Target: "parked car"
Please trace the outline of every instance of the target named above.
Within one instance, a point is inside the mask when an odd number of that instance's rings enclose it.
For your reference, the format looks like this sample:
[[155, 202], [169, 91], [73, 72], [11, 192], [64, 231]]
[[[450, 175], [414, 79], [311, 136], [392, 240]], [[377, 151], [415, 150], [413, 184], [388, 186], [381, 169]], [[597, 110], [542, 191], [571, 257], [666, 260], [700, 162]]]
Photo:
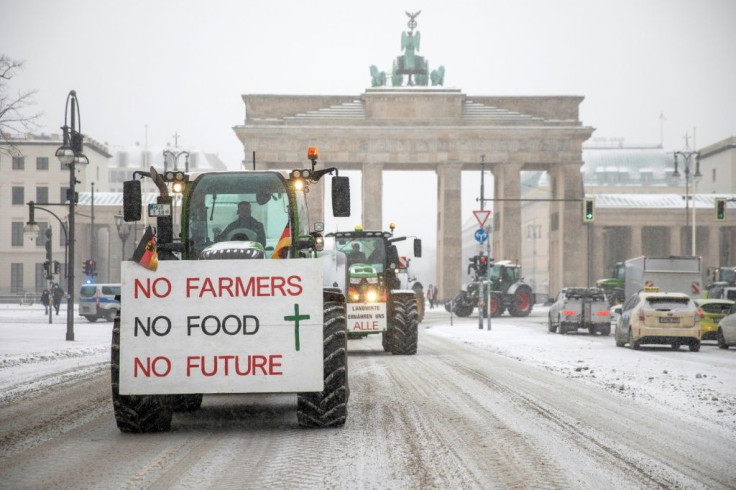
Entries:
[[717, 334], [718, 347], [722, 349], [727, 349], [731, 346], [736, 346], [736, 303], [731, 306], [729, 312], [723, 319], [721, 319], [718, 325]]
[[80, 316], [84, 316], [89, 322], [94, 322], [99, 319], [104, 318], [108, 321], [113, 321], [120, 310], [120, 303], [119, 299], [121, 290], [121, 284], [83, 284], [80, 290], [79, 301], [79, 312]]
[[595, 287], [569, 287], [561, 290], [556, 297], [555, 301], [550, 307], [548, 315], [548, 328], [550, 332], [559, 331], [560, 335], [569, 332], [577, 332], [579, 328], [586, 329], [592, 334], [599, 333], [603, 335], [610, 335], [610, 316], [608, 302], [602, 289]]
[[683, 293], [675, 293], [659, 292], [659, 288], [645, 288], [627, 299], [622, 306], [622, 312], [615, 329], [615, 340], [616, 346], [621, 347], [628, 343], [631, 349], [639, 350], [642, 344], [670, 344], [673, 350], [678, 350], [682, 344], [687, 344], [690, 350], [696, 352], [700, 349], [701, 331], [698, 312], [694, 302], [689, 296]]
[[698, 313], [700, 318], [701, 334], [702, 332], [701, 340], [716, 340], [719, 321], [727, 315], [734, 301], [718, 299], [693, 299], [698, 309]]

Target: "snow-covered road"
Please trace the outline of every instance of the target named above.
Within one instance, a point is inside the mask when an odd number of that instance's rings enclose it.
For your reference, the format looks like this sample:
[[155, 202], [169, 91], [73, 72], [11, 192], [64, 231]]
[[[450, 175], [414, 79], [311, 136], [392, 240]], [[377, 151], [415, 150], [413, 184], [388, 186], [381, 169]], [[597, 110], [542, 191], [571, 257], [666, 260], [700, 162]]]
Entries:
[[[736, 350], [723, 351], [705, 343], [699, 353], [656, 348], [634, 351], [615, 347], [612, 337], [548, 334], [545, 311], [538, 308], [530, 319], [494, 318], [491, 331], [479, 330], [477, 318], [455, 319], [452, 326], [445, 311], [430, 311], [422, 326], [418, 355], [402, 357], [384, 354], [378, 337], [350, 341], [350, 398], [348, 423], [341, 430], [299, 430], [295, 415], [295, 396], [206, 396], [201, 411], [176, 415], [171, 433], [137, 436], [118, 433], [112, 414], [107, 363], [110, 323], [76, 324], [77, 342], [64, 343], [65, 326], [22, 323], [0, 308], [0, 482], [10, 487], [152, 487], [282, 487], [439, 488], [548, 487], [552, 488], [693, 487], [726, 488], [736, 483]], [[21, 339], [34, 337], [39, 330], [62, 340], [48, 339], [31, 349]]]

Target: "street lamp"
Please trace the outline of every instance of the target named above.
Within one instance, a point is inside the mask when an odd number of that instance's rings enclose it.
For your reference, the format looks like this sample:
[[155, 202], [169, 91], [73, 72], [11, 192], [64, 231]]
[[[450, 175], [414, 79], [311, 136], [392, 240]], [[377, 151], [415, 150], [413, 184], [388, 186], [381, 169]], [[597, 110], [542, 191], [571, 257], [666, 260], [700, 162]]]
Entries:
[[[63, 166], [68, 166], [70, 171], [70, 181], [68, 193], [69, 209], [69, 244], [68, 248], [69, 254], [68, 263], [75, 260], [74, 250], [75, 242], [75, 215], [76, 193], [75, 188], [77, 181], [75, 173], [76, 165], [84, 165], [89, 164], [89, 159], [83, 154], [83, 136], [81, 132], [81, 117], [76, 92], [73, 90], [69, 92], [66, 102], [64, 124], [61, 128], [63, 132], [63, 145], [57, 149], [55, 154]], [[74, 291], [75, 287], [74, 278], [74, 265], [69, 263], [67, 278], [67, 296], [68, 300], [67, 313], [67, 324], [66, 341], [74, 341]], [[71, 126], [67, 125], [67, 118], [69, 114]]]
[[[693, 180], [693, 188], [696, 179], [702, 177], [700, 170], [699, 152], [689, 148], [689, 140], [687, 134], [685, 137], [685, 149], [681, 151], [674, 151], [674, 171], [672, 176], [676, 178], [681, 177], [678, 168], [678, 157], [682, 157], [684, 161], [684, 169], [686, 185], [685, 207], [686, 227], [691, 233], [691, 255], [695, 256], [696, 252], [695, 234], [696, 232], [694, 225], [691, 229], [689, 212], [690, 186], [691, 173]], [[695, 158], [695, 172], [692, 171], [692, 163], [693, 155]], [[695, 211], [695, 204], [693, 201], [693, 218]]]
[[[24, 226], [23, 231], [24, 235], [32, 239], [38, 238], [41, 229], [35, 220], [35, 210], [38, 209], [46, 212], [50, 214], [59, 221], [61, 229], [64, 233], [65, 241], [65, 267], [68, 267], [68, 262], [67, 249], [69, 241], [66, 227], [61, 219], [53, 212], [45, 208], [36, 205], [34, 201], [28, 202], [29, 210], [29, 220]], [[46, 230], [46, 249], [47, 253], [46, 260], [46, 271], [50, 282], [49, 291], [51, 294], [53, 283], [53, 277], [55, 266], [52, 256], [52, 231], [50, 225]], [[49, 324], [52, 324], [52, 315], [49, 307]]]
[[114, 219], [118, 234], [121, 241], [121, 260], [125, 260], [125, 244], [129, 236], [130, 232], [130, 227], [124, 220], [122, 213], [119, 211], [114, 217]]

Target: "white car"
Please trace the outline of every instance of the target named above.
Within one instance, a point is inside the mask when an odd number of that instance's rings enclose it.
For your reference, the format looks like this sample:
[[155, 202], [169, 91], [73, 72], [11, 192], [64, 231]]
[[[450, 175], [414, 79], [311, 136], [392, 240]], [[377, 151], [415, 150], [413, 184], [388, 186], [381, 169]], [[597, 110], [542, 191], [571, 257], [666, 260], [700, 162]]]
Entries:
[[717, 340], [719, 348], [726, 349], [731, 346], [736, 346], [736, 304], [730, 306], [729, 312], [725, 317], [721, 319], [718, 325], [717, 336]]

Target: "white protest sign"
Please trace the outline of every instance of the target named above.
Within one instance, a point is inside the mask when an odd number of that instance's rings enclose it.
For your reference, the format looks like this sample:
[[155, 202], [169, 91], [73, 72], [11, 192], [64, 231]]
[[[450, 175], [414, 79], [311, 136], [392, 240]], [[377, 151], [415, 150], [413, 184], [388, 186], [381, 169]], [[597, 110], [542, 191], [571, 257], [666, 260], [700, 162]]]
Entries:
[[347, 303], [346, 308], [347, 331], [351, 332], [362, 333], [369, 333], [382, 332], [387, 329], [386, 303]]
[[323, 387], [323, 324], [322, 263], [315, 259], [286, 260], [160, 261], [156, 272], [129, 261], [122, 263], [120, 349], [120, 394], [252, 393], [257, 392], [288, 392], [321, 391]]

